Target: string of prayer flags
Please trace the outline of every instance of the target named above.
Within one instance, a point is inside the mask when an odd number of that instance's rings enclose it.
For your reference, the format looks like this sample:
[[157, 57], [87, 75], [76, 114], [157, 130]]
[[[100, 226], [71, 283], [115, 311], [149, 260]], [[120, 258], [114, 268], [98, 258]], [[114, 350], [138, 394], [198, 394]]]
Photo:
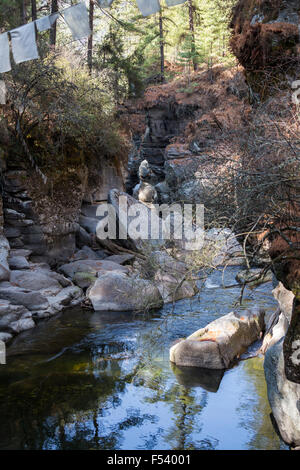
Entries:
[[53, 13], [53, 14], [41, 18], [37, 20], [35, 20], [36, 25], [39, 32], [43, 32], [50, 29], [53, 25], [59, 16], [59, 13]]
[[185, 0], [165, 0], [168, 7], [169, 7], [185, 3], [187, 1]]
[[10, 31], [11, 40], [12, 44], [12, 50], [14, 59], [17, 64], [27, 61], [39, 58], [36, 41], [35, 23], [31, 22], [15, 29]]
[[8, 33], [4, 33], [0, 35], [0, 73], [4, 73], [10, 71], [11, 69], [10, 55], [9, 42]]
[[148, 16], [152, 14], [156, 13], [160, 11], [160, 5], [159, 0], [137, 0], [138, 7], [140, 10], [143, 16]]
[[63, 11], [63, 16], [72, 33], [74, 39], [81, 39], [90, 36], [91, 32], [89, 25], [89, 17], [87, 9], [84, 3], [79, 3]]
[[97, 0], [100, 7], [103, 8], [109, 8], [113, 2], [115, 0]]

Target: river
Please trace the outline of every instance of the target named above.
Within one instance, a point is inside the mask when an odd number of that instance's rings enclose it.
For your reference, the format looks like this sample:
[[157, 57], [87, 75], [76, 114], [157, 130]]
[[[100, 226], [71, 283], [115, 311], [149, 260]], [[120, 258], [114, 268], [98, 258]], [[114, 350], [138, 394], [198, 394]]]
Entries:
[[[7, 349], [7, 365], [0, 366], [0, 449], [147, 449], [152, 450], [191, 449], [287, 449], [274, 430], [271, 420], [263, 369], [263, 358], [259, 357], [243, 360], [225, 372], [174, 367], [168, 360], [169, 347], [175, 339], [186, 336], [215, 319], [233, 310], [240, 294], [240, 288], [223, 288], [221, 272], [211, 275], [195, 298], [176, 302], [175, 306], [168, 305], [152, 314], [140, 315], [125, 313], [97, 313], [84, 309], [75, 309], [39, 323], [35, 329], [20, 334]], [[246, 288], [242, 309], [258, 304], [270, 312], [276, 308], [276, 303], [271, 294], [272, 283], [267, 283], [252, 290]], [[232, 285], [239, 268], [230, 266], [225, 273], [223, 284]]]

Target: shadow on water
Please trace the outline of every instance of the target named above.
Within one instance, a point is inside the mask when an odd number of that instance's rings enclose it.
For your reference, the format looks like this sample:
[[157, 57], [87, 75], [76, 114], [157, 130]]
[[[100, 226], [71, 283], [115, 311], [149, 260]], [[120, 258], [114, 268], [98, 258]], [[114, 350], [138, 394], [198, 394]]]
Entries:
[[[168, 351], [173, 341], [190, 333], [232, 310], [239, 295], [239, 289], [223, 289], [220, 274], [215, 273], [198, 297], [177, 302], [174, 309], [169, 305], [157, 312], [147, 316], [124, 313], [94, 313], [77, 309], [40, 323], [34, 331], [24, 332], [16, 338], [8, 348], [7, 365], [0, 368], [0, 449], [271, 449], [286, 448], [272, 427], [261, 358], [255, 358], [242, 362], [226, 372], [176, 367], [169, 362]], [[276, 306], [271, 294], [272, 285], [266, 284], [254, 290], [245, 292], [244, 308], [256, 303], [271, 311]], [[229, 268], [226, 273], [226, 282], [231, 282], [238, 268]]]

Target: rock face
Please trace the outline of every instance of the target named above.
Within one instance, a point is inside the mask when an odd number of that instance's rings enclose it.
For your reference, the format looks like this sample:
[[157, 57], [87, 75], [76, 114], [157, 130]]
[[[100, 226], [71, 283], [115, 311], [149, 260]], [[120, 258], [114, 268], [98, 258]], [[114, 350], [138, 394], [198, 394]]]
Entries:
[[0, 235], [0, 281], [8, 281], [10, 277], [10, 270], [8, 261], [9, 251], [10, 248], [7, 239], [2, 235]]
[[271, 2], [268, 0], [239, 0], [234, 9], [231, 25], [233, 32], [231, 43], [232, 50], [240, 62], [245, 68], [248, 80], [254, 89], [260, 93], [264, 92], [263, 90], [266, 86], [267, 81], [260, 78], [260, 74], [266, 71], [272, 74], [279, 74], [284, 66], [285, 72], [293, 73], [298, 62], [298, 49], [300, 40], [298, 27], [300, 18], [299, 3], [297, 0], [275, 0]]
[[88, 291], [88, 297], [92, 303], [94, 310], [99, 311], [142, 311], [160, 307], [164, 304], [159, 291], [152, 283], [146, 280], [138, 278], [129, 278], [125, 273], [111, 271], [100, 275], [94, 285]]
[[294, 298], [295, 297], [293, 293], [285, 288], [281, 282], [279, 282], [276, 288], [272, 292], [274, 297], [277, 301], [279, 306], [278, 310], [271, 316], [266, 326], [266, 333], [264, 337], [263, 344], [261, 350], [264, 353], [273, 345], [277, 343], [281, 338], [285, 336], [287, 332], [291, 322]]
[[180, 341], [171, 347], [170, 352], [170, 361], [179, 366], [198, 367], [212, 369], [225, 369], [229, 367], [233, 360], [242, 354], [254, 341], [258, 339], [264, 327], [264, 311], [258, 310], [256, 311], [246, 311], [239, 314], [234, 312], [229, 313], [229, 314], [214, 321], [205, 327], [195, 332], [186, 339]]
[[285, 442], [294, 447], [300, 446], [300, 385], [286, 379], [284, 364], [283, 347], [283, 338], [270, 348], [266, 354], [264, 364], [265, 375], [268, 388], [268, 396], [272, 411], [274, 417], [281, 435]]

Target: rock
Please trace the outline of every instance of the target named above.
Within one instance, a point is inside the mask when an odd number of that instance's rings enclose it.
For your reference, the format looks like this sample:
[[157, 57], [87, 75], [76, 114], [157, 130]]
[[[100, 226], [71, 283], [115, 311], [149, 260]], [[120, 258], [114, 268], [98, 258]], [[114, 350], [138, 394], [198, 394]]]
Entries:
[[80, 248], [84, 247], [82, 246], [87, 246], [91, 245], [92, 241], [91, 233], [90, 235], [83, 227], [79, 227], [78, 231], [76, 233], [76, 245]]
[[0, 332], [0, 341], [3, 341], [4, 343], [8, 342], [11, 338], [12, 340], [13, 335], [9, 333], [4, 332]]
[[143, 160], [140, 165], [139, 167], [138, 174], [140, 180], [143, 181], [149, 181], [150, 177], [151, 179], [151, 174], [152, 172], [149, 164], [147, 160]]
[[95, 311], [142, 311], [160, 307], [164, 304], [158, 288], [149, 281], [138, 278], [131, 278], [122, 273], [113, 271], [100, 275], [93, 286], [89, 289], [87, 294], [92, 304]]
[[13, 333], [20, 333], [20, 332], [28, 330], [35, 327], [35, 323], [32, 318], [24, 318], [26, 319], [21, 319], [17, 321], [10, 324], [10, 328], [15, 332]]
[[99, 221], [99, 219], [91, 217], [88, 217], [81, 215], [79, 221], [80, 226], [84, 228], [87, 232], [92, 234], [96, 233], [96, 229]]
[[[281, 338], [285, 336], [289, 327], [289, 322], [284, 313], [280, 313], [278, 317], [277, 322], [273, 325], [268, 324], [266, 330], [269, 332], [265, 334], [261, 348], [261, 352], [264, 354], [269, 348], [278, 342]], [[272, 321], [273, 317], [271, 317], [270, 324]]]
[[252, 343], [258, 339], [264, 327], [264, 313], [261, 309], [256, 311], [244, 311], [240, 313], [232, 312], [212, 322], [205, 327], [197, 331], [184, 340], [181, 340], [171, 347], [170, 352], [170, 361], [179, 366], [199, 367], [211, 369], [225, 369], [229, 367], [233, 360], [241, 355]]
[[172, 190], [171, 189], [165, 181], [162, 182], [158, 183], [155, 187], [157, 193], [158, 201], [161, 204], [168, 204], [171, 200], [171, 194]]
[[265, 354], [266, 350], [278, 342], [281, 338], [285, 336], [288, 330], [291, 320], [293, 305], [294, 298], [294, 294], [290, 291], [285, 288], [280, 281], [276, 288], [272, 290], [273, 295], [278, 302], [279, 308], [270, 318], [266, 327], [266, 333], [263, 340], [263, 343], [261, 348], [261, 352]]
[[70, 259], [71, 261], [86, 260], [97, 260], [101, 259], [96, 252], [89, 247], [87, 246], [83, 246], [81, 250], [72, 255]]
[[25, 306], [29, 310], [33, 311], [46, 309], [48, 306], [48, 302], [45, 296], [39, 292], [35, 291], [29, 291], [18, 287], [11, 284], [7, 282], [0, 282], [0, 299], [9, 300], [12, 304]]
[[80, 272], [81, 273], [89, 273], [96, 276], [98, 272], [113, 271], [121, 271], [125, 273], [128, 273], [128, 268], [121, 266], [117, 263], [111, 262], [104, 260], [81, 260], [66, 264], [60, 267], [60, 271], [68, 277], [73, 279], [76, 273]]
[[9, 269], [8, 259], [10, 247], [8, 242], [6, 238], [2, 235], [0, 235], [0, 282], [3, 281], [8, 281], [10, 278], [10, 267]]
[[17, 227], [7, 226], [4, 229], [4, 235], [8, 238], [16, 238], [20, 236], [21, 236], [22, 232], [21, 232], [20, 228]]
[[10, 252], [10, 256], [13, 257], [25, 257], [27, 260], [32, 253], [32, 251], [31, 250], [21, 249], [11, 249]]
[[97, 279], [97, 277], [89, 272], [76, 272], [73, 278], [73, 282], [82, 289], [86, 289], [92, 285]]
[[237, 240], [235, 235], [230, 229], [224, 228], [226, 229], [212, 229], [205, 232], [204, 246], [206, 253], [206, 257], [211, 257], [211, 264], [215, 266], [220, 266], [225, 265], [229, 266], [240, 265], [245, 265], [245, 259], [243, 255], [243, 251], [242, 247]]
[[9, 331], [13, 330], [14, 333], [18, 332], [19, 326], [17, 326], [19, 321], [24, 320], [31, 318], [31, 314], [24, 306], [20, 305], [15, 305], [11, 304], [8, 300], [0, 300], [0, 331]]
[[155, 280], [158, 288], [165, 303], [169, 303], [186, 298], [190, 298], [194, 296], [198, 291], [194, 283], [190, 281], [183, 281], [179, 278], [172, 275], [161, 270], [158, 270], [155, 275]]
[[284, 441], [294, 447], [300, 446], [300, 385], [286, 379], [284, 364], [283, 347], [283, 338], [270, 348], [265, 355], [264, 368], [268, 392], [268, 397], [272, 410], [273, 415], [277, 424], [280, 433]]
[[157, 199], [157, 193], [154, 187], [150, 184], [142, 181], [137, 192], [137, 196], [139, 201], [146, 203], [155, 203]]
[[166, 147], [165, 152], [165, 160], [171, 160], [175, 159], [191, 157], [192, 156], [192, 152], [184, 145], [186, 144], [180, 144], [176, 143], [178, 144], [171, 144]]
[[292, 291], [287, 290], [280, 281], [279, 283], [275, 289], [273, 289], [272, 293], [274, 297], [277, 301], [279, 305], [280, 311], [283, 312], [289, 322], [291, 321], [293, 306], [294, 299], [295, 297]]
[[27, 289], [31, 291], [36, 291], [51, 292], [52, 295], [56, 295], [61, 289], [60, 283], [51, 275], [51, 271], [48, 272], [42, 269], [36, 269], [31, 271], [21, 271], [17, 270], [11, 272], [11, 284], [18, 287], [22, 289]]
[[122, 265], [126, 264], [130, 261], [131, 261], [135, 259], [135, 255], [131, 254], [123, 254], [121, 255], [113, 255], [106, 258], [106, 261], [108, 261], [116, 263]]
[[30, 266], [29, 263], [25, 257], [21, 256], [10, 256], [8, 262], [9, 262], [9, 266], [11, 270], [16, 270], [29, 269]]
[[251, 281], [247, 283], [247, 286], [251, 287], [255, 287], [263, 283], [270, 282], [272, 282], [273, 278], [273, 275], [271, 271], [269, 271], [262, 276], [261, 277], [262, 271], [261, 269], [252, 269], [248, 270], [244, 270], [239, 272], [236, 276], [236, 280], [241, 284], [242, 284], [246, 281]]
[[[157, 249], [162, 245], [164, 241], [159, 239], [151, 240], [151, 209], [138, 201], [131, 196], [123, 192], [114, 189], [109, 192], [108, 201], [114, 208], [116, 212], [117, 226], [118, 228], [116, 236], [119, 243], [120, 243], [128, 249], [135, 251], [146, 251]], [[137, 211], [144, 215], [141, 229], [145, 231], [140, 238], [138, 232], [135, 237], [130, 237], [130, 229], [133, 219], [136, 221], [136, 216], [129, 216], [128, 213], [134, 204]], [[118, 239], [120, 231], [127, 234], [127, 239]], [[119, 204], [121, 196], [125, 202], [124, 207]], [[125, 227], [124, 220], [128, 221]]]

